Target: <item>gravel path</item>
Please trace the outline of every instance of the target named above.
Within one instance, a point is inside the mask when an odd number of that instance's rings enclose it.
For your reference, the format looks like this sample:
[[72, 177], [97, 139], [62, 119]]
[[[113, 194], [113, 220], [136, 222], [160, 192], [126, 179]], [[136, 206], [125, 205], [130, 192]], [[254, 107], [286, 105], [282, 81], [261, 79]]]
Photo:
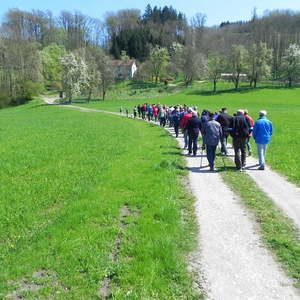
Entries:
[[[210, 173], [207, 166], [200, 169], [200, 155], [196, 157], [186, 157], [187, 165], [189, 169], [189, 180], [191, 189], [196, 199], [196, 213], [199, 224], [199, 247], [192, 255], [192, 270], [200, 274], [199, 277], [204, 277], [206, 281], [202, 285], [207, 292], [207, 299], [224, 300], [234, 300], [255, 299], [259, 300], [276, 299], [284, 300], [293, 299], [300, 299], [299, 292], [293, 286], [292, 280], [288, 279], [273, 258], [272, 254], [264, 248], [257, 233], [256, 224], [253, 220], [250, 213], [241, 205], [241, 201], [225, 184], [218, 173]], [[95, 109], [90, 109], [74, 106], [67, 107], [87, 112], [108, 112]], [[177, 139], [181, 147], [184, 145], [181, 137]], [[207, 165], [207, 160], [203, 157], [203, 164]], [[170, 128], [170, 133], [174, 135]], [[115, 115], [119, 113], [110, 113]]]
[[[284, 177], [280, 176], [277, 172], [272, 171], [268, 166], [264, 171], [258, 170], [258, 159], [251, 157], [247, 157], [246, 162], [246, 172], [256, 183], [268, 196], [283, 212], [287, 216], [292, 219], [300, 230], [300, 188], [293, 184], [287, 181]], [[228, 148], [230, 156], [234, 159], [234, 152], [232, 148]]]
[[55, 104], [55, 101], [59, 99], [57, 98], [55, 98], [51, 97], [53, 98], [49, 97], [44, 97], [42, 98], [45, 103], [50, 104]]
[[[218, 173], [212, 173], [208, 171], [207, 160], [203, 157], [203, 164], [207, 167], [199, 168], [201, 159], [199, 154], [198, 157], [186, 157], [187, 165], [189, 169], [189, 180], [192, 191], [196, 198], [196, 212], [199, 224], [199, 247], [192, 257], [192, 267], [204, 276], [205, 280], [204, 287], [208, 295], [208, 299], [225, 300], [257, 299], [261, 300], [272, 299], [300, 299], [299, 292], [293, 287], [293, 283], [280, 269], [269, 251], [265, 249], [257, 232], [256, 225], [251, 216], [241, 204], [239, 199], [225, 184]], [[183, 138], [178, 138], [179, 145], [183, 148]]]

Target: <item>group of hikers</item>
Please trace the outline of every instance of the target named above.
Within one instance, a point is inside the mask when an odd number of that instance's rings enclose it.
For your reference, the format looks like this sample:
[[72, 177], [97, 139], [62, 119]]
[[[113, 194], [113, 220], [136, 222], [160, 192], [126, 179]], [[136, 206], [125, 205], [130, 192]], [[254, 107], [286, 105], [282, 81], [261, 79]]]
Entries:
[[[219, 112], [211, 112], [206, 109], [199, 113], [197, 107], [189, 107], [186, 105], [165, 106], [160, 104], [145, 104], [134, 106], [132, 118], [140, 117], [144, 120], [159, 122], [160, 126], [164, 127], [167, 125], [174, 128], [176, 138], [179, 134], [179, 129], [181, 129], [184, 137], [184, 148], [188, 150], [188, 155], [197, 155], [198, 145], [198, 138], [201, 133], [203, 143], [201, 149], [206, 151], [207, 158], [211, 172], [215, 170], [214, 164], [217, 146], [221, 144], [221, 155], [226, 156], [228, 155], [227, 143], [229, 135], [232, 137], [232, 141], [235, 157], [235, 163], [237, 171], [244, 171], [246, 164], [247, 150], [249, 157], [252, 153], [250, 139], [252, 135], [257, 145], [259, 161], [259, 170], [265, 170], [265, 162], [266, 152], [273, 130], [271, 121], [267, 119], [267, 112], [264, 110], [260, 111], [258, 120], [254, 122], [253, 118], [249, 115], [247, 110], [239, 109], [232, 116], [227, 112], [227, 108], [223, 107]], [[128, 117], [128, 108], [126, 112]], [[120, 111], [122, 114], [122, 107]]]

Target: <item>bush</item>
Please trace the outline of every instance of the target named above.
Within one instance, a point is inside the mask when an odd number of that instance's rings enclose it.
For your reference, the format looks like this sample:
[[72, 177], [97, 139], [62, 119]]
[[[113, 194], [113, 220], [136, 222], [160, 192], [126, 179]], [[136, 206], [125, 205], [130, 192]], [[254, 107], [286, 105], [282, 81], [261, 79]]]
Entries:
[[25, 101], [32, 100], [34, 96], [38, 96], [44, 89], [44, 87], [43, 83], [39, 82], [26, 81], [23, 86], [24, 92], [24, 99]]
[[9, 105], [10, 103], [9, 94], [7, 90], [1, 90], [0, 93], [0, 109], [5, 107]]

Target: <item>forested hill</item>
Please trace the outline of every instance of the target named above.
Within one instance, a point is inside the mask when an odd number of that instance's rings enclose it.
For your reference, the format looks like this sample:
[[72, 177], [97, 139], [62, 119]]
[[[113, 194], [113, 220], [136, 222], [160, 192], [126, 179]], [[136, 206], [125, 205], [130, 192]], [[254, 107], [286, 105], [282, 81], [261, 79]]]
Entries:
[[[197, 12], [190, 21], [173, 7], [152, 7], [148, 5], [144, 12], [135, 9], [125, 10], [107, 14], [104, 20], [92, 18], [77, 12], [62, 11], [59, 16], [55, 16], [49, 11], [37, 11], [27, 12], [14, 9], [7, 12], [1, 27], [0, 36], [0, 106], [11, 103], [21, 103], [45, 88], [68, 89], [63, 80], [67, 65], [76, 65], [78, 70], [85, 70], [86, 74], [77, 74], [73, 80], [77, 85], [73, 90], [73, 95], [83, 92], [90, 95], [100, 89], [104, 95], [113, 79], [110, 59], [135, 59], [140, 65], [138, 74], [141, 79], [165, 76], [177, 77], [182, 75], [187, 85], [195, 78], [207, 77], [219, 79], [221, 72], [233, 74], [237, 73], [238, 79], [242, 73], [246, 73], [250, 81], [256, 82], [263, 77], [288, 80], [290, 84], [300, 76], [298, 71], [291, 75], [289, 71], [299, 64], [297, 58], [300, 41], [300, 13], [291, 11], [271, 11], [260, 17], [253, 14], [252, 19], [234, 23], [224, 21], [220, 26], [210, 27], [205, 26], [206, 15]], [[240, 60], [239, 67], [228, 58], [233, 53], [237, 55], [235, 61]], [[155, 57], [163, 63], [157, 67]], [[256, 66], [263, 64], [257, 74]], [[69, 55], [62, 64], [61, 58]], [[252, 61], [256, 56], [260, 61]], [[293, 61], [288, 58], [289, 54]]]

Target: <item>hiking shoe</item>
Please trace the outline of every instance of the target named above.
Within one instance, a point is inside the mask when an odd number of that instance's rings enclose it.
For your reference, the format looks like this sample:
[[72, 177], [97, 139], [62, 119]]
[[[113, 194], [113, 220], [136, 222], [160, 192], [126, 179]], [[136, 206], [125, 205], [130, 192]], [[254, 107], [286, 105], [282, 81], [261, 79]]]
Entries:
[[265, 170], [265, 167], [263, 166], [261, 166], [257, 169], [260, 170]]

